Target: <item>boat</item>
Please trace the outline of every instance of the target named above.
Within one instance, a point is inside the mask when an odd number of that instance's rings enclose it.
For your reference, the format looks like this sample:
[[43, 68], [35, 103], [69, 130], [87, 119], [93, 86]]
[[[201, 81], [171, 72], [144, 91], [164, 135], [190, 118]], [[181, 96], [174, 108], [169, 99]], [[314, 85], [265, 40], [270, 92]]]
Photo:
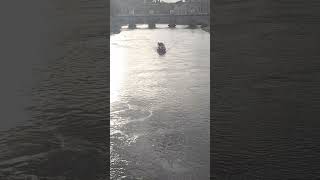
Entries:
[[166, 52], [166, 47], [165, 46], [162, 42], [158, 42], [158, 46], [157, 51], [159, 55], [164, 55]]

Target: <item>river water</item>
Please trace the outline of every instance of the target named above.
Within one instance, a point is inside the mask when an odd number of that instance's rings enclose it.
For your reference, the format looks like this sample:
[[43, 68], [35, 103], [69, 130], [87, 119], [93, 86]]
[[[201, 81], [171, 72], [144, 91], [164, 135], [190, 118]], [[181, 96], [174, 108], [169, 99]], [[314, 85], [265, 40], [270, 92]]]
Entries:
[[271, 1], [267, 0], [257, 1], [250, 0], [246, 1], [233, 1], [215, 0], [214, 45], [213, 56], [214, 60], [213, 71], [214, 80], [212, 85], [214, 93], [212, 130], [213, 140], [213, 173], [216, 179], [276, 180], [283, 179], [320, 179], [320, 142], [320, 126], [319, 121], [320, 95], [319, 74], [320, 70], [319, 51], [319, 20], [320, 14], [318, 1], [301, 1], [297, 0], [285, 1]]
[[13, 17], [12, 21], [6, 21], [3, 30], [8, 30], [4, 40], [6, 48], [1, 66], [1, 80], [7, 84], [3, 88], [5, 93], [1, 93], [0, 158], [0, 179], [23, 179], [27, 176], [46, 177], [36, 179], [58, 179], [87, 180], [108, 179], [106, 164], [108, 159], [106, 155], [108, 134], [104, 132], [108, 129], [108, 121], [106, 115], [109, 97], [107, 79], [109, 75], [107, 58], [109, 47], [106, 25], [106, 1], [96, 0], [71, 2], [46, 0], [42, 1], [36, 0], [17, 4], [12, 2], [7, 9], [11, 9], [5, 17]]
[[[134, 30], [124, 28], [120, 34], [111, 35], [110, 39], [111, 61], [111, 84], [110, 94], [111, 112], [110, 131], [111, 145], [110, 149], [111, 155], [111, 179], [150, 179], [154, 180], [167, 179], [191, 179], [204, 180], [209, 179], [210, 159], [210, 136], [210, 60], [210, 34], [200, 29], [189, 29], [183, 26], [179, 26], [175, 29], [170, 29], [165, 26], [159, 26], [155, 29], [149, 29], [143, 25]], [[164, 42], [168, 50], [164, 56], [159, 56], [156, 51], [156, 46], [158, 41]]]

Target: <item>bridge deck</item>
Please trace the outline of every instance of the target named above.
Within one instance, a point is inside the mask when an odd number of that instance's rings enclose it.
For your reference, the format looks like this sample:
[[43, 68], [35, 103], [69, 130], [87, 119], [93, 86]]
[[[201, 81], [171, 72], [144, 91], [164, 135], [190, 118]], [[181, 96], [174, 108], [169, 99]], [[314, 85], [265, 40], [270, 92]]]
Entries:
[[120, 15], [111, 17], [111, 23], [114, 24], [127, 24], [131, 25], [138, 24], [148, 24], [152, 26], [152, 25], [157, 24], [168, 24], [185, 25], [200, 24], [204, 24], [208, 25], [210, 22], [210, 14], [190, 14], [182, 15], [162, 14], [157, 14], [147, 15], [141, 14], [137, 14], [135, 15]]
[[119, 17], [123, 18], [125, 17], [129, 17], [127, 18], [132, 17], [197, 17], [195, 16], [206, 17], [211, 15], [209, 14], [188, 14], [184, 15], [168, 14], [149, 14], [151, 15], [147, 14], [149, 15], [139, 14], [135, 14], [133, 15], [121, 15], [113, 16], [114, 18]]

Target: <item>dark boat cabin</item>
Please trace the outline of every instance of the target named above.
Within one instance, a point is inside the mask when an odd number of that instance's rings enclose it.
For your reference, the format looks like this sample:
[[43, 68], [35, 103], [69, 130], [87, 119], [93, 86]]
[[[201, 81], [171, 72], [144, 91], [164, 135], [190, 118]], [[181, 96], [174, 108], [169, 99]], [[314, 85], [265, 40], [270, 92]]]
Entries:
[[166, 49], [164, 44], [162, 42], [158, 42], [158, 49], [157, 50], [158, 54], [162, 55], [166, 53]]

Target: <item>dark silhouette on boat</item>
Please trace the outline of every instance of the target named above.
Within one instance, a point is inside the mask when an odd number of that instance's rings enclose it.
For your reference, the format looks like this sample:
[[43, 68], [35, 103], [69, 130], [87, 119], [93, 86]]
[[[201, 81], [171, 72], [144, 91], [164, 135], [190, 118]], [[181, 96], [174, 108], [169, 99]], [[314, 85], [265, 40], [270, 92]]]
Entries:
[[166, 47], [165, 46], [162, 42], [158, 42], [158, 46], [157, 51], [159, 55], [164, 55], [166, 52]]

